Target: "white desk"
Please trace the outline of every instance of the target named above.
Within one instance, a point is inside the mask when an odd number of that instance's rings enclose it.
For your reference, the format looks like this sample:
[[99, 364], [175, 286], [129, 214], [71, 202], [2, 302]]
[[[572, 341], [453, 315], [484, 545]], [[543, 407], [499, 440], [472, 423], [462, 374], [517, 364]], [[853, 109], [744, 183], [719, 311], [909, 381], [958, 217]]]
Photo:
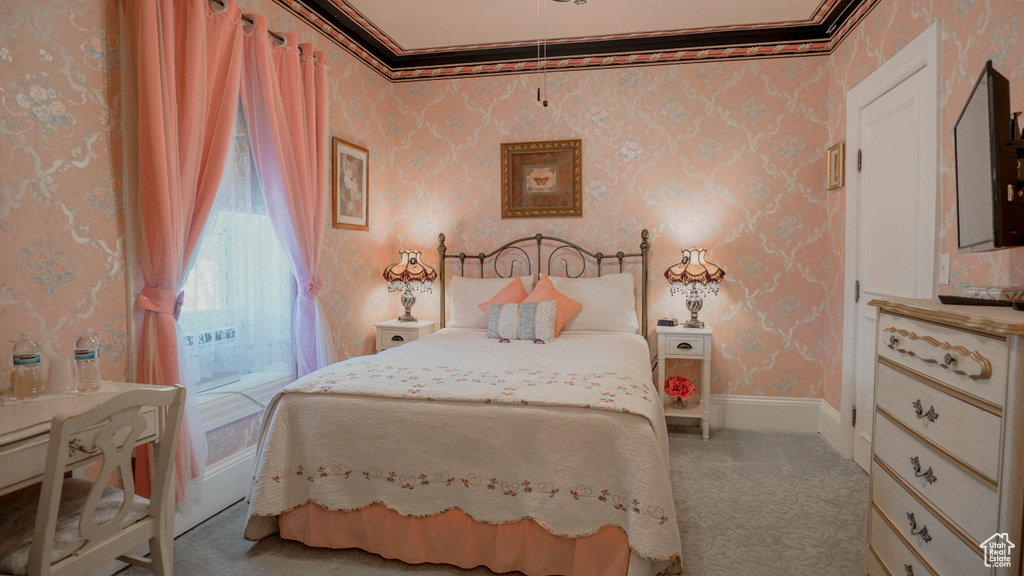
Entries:
[[[58, 414], [74, 415], [84, 413], [120, 393], [145, 387], [160, 388], [155, 386], [104, 381], [99, 392], [65, 397], [42, 398], [25, 402], [16, 402], [0, 407], [0, 495], [22, 488], [42, 480], [52, 419]], [[136, 446], [151, 442], [163, 424], [163, 411], [148, 407], [141, 413], [147, 424], [145, 432], [140, 434]], [[99, 460], [101, 456], [76, 451], [68, 461], [67, 469], [77, 468]], [[84, 445], [92, 445], [88, 430], [79, 435]]]

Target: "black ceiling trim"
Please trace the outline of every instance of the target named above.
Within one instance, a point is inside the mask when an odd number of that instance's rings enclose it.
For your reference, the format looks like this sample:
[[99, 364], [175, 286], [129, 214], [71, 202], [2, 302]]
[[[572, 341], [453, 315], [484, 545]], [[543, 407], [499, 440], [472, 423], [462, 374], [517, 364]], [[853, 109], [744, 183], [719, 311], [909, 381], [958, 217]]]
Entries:
[[[745, 31], [680, 35], [618, 40], [556, 44], [547, 44], [547, 60], [588, 57], [599, 58], [609, 55], [643, 53], [674, 52], [684, 50], [710, 49], [734, 46], [760, 46], [780, 44], [798, 44], [816, 42], [828, 42], [829, 37], [816, 29], [803, 28], [781, 34], [779, 30], [757, 31]], [[395, 70], [502, 62], [513, 62], [536, 59], [537, 52], [536, 45], [508, 48], [428, 54], [392, 58], [387, 64]]]
[[[847, 20], [856, 14], [858, 5], [872, 0], [840, 0], [820, 23], [758, 29], [754, 28], [707, 32], [685, 32], [669, 35], [605, 40], [553, 43], [547, 44], [547, 57], [548, 61], [575, 58], [600, 58], [633, 54], [644, 54], [727, 48], [732, 47], [738, 50], [753, 46], [792, 45], [830, 42]], [[343, 12], [330, 0], [295, 0], [326, 23], [344, 35], [387, 68], [396, 73], [412, 70], [529, 61], [536, 60], [536, 44], [500, 48], [464, 49], [404, 55], [399, 55]]]
[[853, 16], [858, 5], [867, 0], [841, 0], [834, 9], [829, 12], [821, 24], [825, 31], [830, 34], [835, 31], [839, 30], [848, 19]]
[[380, 61], [386, 66], [393, 68], [391, 64], [395, 57], [394, 53], [371, 34], [358, 25], [328, 0], [299, 0], [307, 9], [343, 34]]

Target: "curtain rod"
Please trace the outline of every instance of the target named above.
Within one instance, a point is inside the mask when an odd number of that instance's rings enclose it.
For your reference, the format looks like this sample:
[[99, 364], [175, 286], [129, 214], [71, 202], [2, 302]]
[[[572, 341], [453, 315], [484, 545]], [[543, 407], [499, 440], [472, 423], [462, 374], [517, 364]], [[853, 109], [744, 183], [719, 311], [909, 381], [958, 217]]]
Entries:
[[[209, 5], [214, 12], [223, 13], [227, 11], [227, 4], [222, 0], [209, 0]], [[283, 35], [272, 31], [268, 28], [267, 32], [274, 38], [279, 47], [283, 47], [287, 45], [287, 38]], [[250, 29], [256, 24], [255, 20], [251, 15], [245, 14], [241, 14], [241, 18], [243, 21], [246, 29]]]

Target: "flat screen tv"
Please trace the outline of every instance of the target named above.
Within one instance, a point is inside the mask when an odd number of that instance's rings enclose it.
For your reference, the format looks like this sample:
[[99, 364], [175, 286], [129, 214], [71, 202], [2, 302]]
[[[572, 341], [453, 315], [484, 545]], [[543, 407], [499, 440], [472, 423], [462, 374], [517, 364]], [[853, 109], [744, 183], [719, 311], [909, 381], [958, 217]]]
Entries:
[[1024, 147], [1015, 118], [1011, 117], [1009, 82], [988, 61], [973, 89], [954, 127], [958, 232], [959, 253], [988, 251], [1024, 245]]

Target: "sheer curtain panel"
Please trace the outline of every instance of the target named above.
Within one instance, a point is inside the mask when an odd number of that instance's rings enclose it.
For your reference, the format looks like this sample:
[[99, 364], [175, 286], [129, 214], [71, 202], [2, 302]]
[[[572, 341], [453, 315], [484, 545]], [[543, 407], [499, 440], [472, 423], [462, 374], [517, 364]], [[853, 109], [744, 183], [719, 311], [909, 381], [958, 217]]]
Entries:
[[218, 193], [197, 250], [198, 254], [184, 285], [185, 299], [179, 320], [179, 329], [183, 338], [182, 354], [186, 380], [197, 383], [200, 391], [239, 381], [247, 375], [259, 375], [249, 381], [253, 383], [294, 376], [292, 336], [293, 279], [289, 263], [273, 230], [252, 158], [250, 140], [240, 105], [236, 115], [231, 149]]
[[[180, 365], [177, 319], [183, 301], [182, 284], [193, 261], [198, 242], [218, 189], [229, 148], [240, 87], [242, 35], [239, 10], [234, 0], [222, 0], [223, 9], [213, 10], [207, 0], [120, 0], [122, 40], [126, 162], [126, 184], [135, 243], [135, 256], [144, 284], [136, 305], [142, 312], [136, 381], [164, 385], [180, 383], [188, 390], [182, 433], [176, 458], [176, 500], [185, 514], [205, 467], [207, 448], [204, 430], [199, 418], [193, 383], [184, 378]], [[135, 475], [139, 493], [148, 496], [150, 488], [150, 453], [141, 449], [137, 454]]]
[[297, 288], [293, 319], [293, 334], [298, 378], [333, 362], [333, 348], [324, 313], [318, 299], [322, 281], [317, 272], [324, 230], [324, 168], [327, 139], [325, 60], [324, 52], [314, 52], [311, 45], [298, 45], [295, 34], [284, 34], [285, 42], [279, 43], [267, 32], [266, 21], [262, 16], [253, 16], [255, 24], [244, 32], [242, 88], [241, 93], [256, 165], [274, 229], [290, 262]]

